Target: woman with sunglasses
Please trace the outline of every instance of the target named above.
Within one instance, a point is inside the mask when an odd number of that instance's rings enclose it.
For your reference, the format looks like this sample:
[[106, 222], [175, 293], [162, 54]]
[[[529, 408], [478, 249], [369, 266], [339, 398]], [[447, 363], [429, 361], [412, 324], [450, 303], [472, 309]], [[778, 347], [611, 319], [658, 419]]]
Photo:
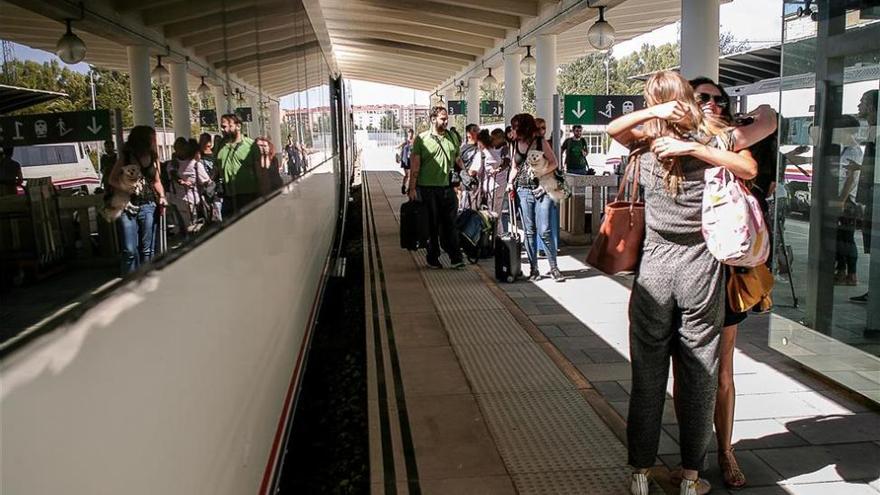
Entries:
[[[733, 369], [733, 356], [738, 326], [747, 316], [747, 312], [736, 312], [730, 308], [725, 296], [725, 311], [719, 349], [718, 387], [715, 401], [714, 424], [718, 450], [718, 461], [724, 483], [730, 489], [741, 489], [746, 483], [746, 478], [739, 466], [732, 447], [732, 435], [735, 405], [735, 391]], [[725, 126], [734, 126], [734, 117], [730, 109], [731, 104], [729, 96], [724, 89], [709, 78], [701, 77], [690, 81], [698, 105], [704, 117]], [[680, 380], [678, 380], [680, 363], [673, 359], [674, 393], [676, 413], [680, 416], [679, 388]], [[773, 165], [769, 163], [758, 163], [760, 176], [762, 169]], [[706, 160], [712, 166], [723, 166], [724, 164]], [[749, 150], [741, 153], [751, 156]]]

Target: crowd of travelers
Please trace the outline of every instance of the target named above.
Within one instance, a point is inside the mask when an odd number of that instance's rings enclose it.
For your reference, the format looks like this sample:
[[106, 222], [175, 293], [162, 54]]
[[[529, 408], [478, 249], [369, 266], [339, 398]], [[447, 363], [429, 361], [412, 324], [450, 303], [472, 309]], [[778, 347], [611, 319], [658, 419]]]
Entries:
[[[704, 77], [688, 81], [675, 72], [659, 72], [646, 81], [646, 107], [616, 119], [607, 128], [608, 135], [630, 150], [627, 172], [635, 182], [631, 191], [644, 206], [644, 235], [639, 245], [629, 309], [632, 386], [627, 424], [631, 494], [649, 494], [649, 473], [657, 457], [670, 363], [673, 371], [675, 409], [680, 429], [681, 466], [670, 474], [683, 495], [703, 495], [712, 489], [701, 476], [714, 432], [719, 466], [725, 486], [734, 490], [746, 486], [746, 478], [737, 461], [732, 444], [735, 397], [733, 359], [737, 328], [751, 311], [769, 310], [766, 299], [749, 307], [733, 304], [728, 287], [732, 280], [745, 273], [768, 269], [770, 253], [752, 266], [736, 266], [710, 252], [702, 227], [703, 197], [707, 186], [706, 171], [717, 168], [743, 184], [761, 207], [758, 215], [768, 225], [769, 203], [776, 196], [776, 113], [766, 104], [745, 115], [733, 115], [730, 96], [715, 82]], [[558, 200], [532, 171], [536, 162], [556, 175], [596, 173], [587, 165], [588, 148], [579, 125], [562, 144], [560, 160], [554, 154], [544, 121], [526, 113], [513, 116], [506, 130], [487, 131], [472, 123], [466, 126], [464, 143], [448, 127], [448, 111], [442, 105], [431, 109], [431, 128], [416, 136], [410, 131], [401, 147], [402, 191], [411, 202], [422, 202], [428, 235], [426, 245], [428, 268], [442, 269], [441, 249], [447, 253], [451, 269], [466, 267], [461, 244], [466, 242], [456, 221], [466, 209], [482, 208], [498, 220], [494, 227], [495, 236], [521, 225], [531, 282], [545, 277], [539, 269], [539, 249], [544, 251], [552, 280], [566, 280], [557, 263]], [[847, 282], [852, 263], [851, 229], [844, 223], [838, 240], [847, 248], [839, 256], [838, 283]], [[841, 189], [842, 199], [855, 198], [859, 177], [842, 172]], [[853, 146], [846, 147], [845, 159], [862, 163]]]
[[[302, 175], [308, 170], [308, 149], [289, 136], [282, 154], [277, 153], [275, 145], [266, 137], [250, 138], [243, 133], [241, 119], [233, 113], [220, 118], [221, 135], [201, 134], [198, 140], [180, 137], [174, 142], [172, 158], [160, 162], [155, 129], [149, 126], [136, 126], [130, 132], [119, 154], [112, 140], [107, 141], [100, 162], [105, 198], [105, 212], [113, 211], [107, 218], [116, 223], [121, 254], [121, 273], [127, 274], [150, 262], [168, 234], [184, 239], [190, 238], [207, 225], [228, 219], [258, 199]], [[123, 200], [120, 212], [112, 210], [111, 203], [122, 194]]]

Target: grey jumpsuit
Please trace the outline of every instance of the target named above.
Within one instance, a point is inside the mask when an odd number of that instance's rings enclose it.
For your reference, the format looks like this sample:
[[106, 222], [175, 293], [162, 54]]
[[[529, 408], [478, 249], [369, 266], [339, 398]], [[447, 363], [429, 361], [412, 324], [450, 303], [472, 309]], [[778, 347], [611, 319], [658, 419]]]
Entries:
[[634, 283], [629, 306], [632, 383], [627, 426], [629, 462], [635, 469], [653, 467], [657, 454], [671, 353], [675, 353], [679, 361], [680, 442], [683, 469], [701, 470], [712, 438], [714, 404], [717, 386], [718, 352], [724, 311], [722, 266], [707, 249], [701, 231], [701, 209], [706, 163], [687, 157], [682, 158], [683, 179], [676, 196], [668, 194], [663, 178], [663, 168], [651, 152], [641, 156], [640, 183], [644, 189], [646, 208], [646, 238], [639, 270]]

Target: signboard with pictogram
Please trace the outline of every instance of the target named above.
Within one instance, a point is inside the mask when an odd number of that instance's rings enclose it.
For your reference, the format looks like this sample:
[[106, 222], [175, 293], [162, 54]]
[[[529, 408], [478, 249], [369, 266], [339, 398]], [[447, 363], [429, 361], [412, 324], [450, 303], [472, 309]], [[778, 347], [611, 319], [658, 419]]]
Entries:
[[199, 111], [199, 118], [201, 127], [212, 126], [217, 126], [217, 119], [216, 110], [212, 109], [205, 109]]
[[240, 107], [235, 109], [235, 113], [240, 119], [244, 123], [248, 123], [253, 122], [252, 107]]
[[466, 100], [449, 100], [447, 104], [448, 115], [451, 116], [462, 115], [466, 115]]
[[644, 97], [639, 95], [628, 96], [624, 95], [565, 95], [564, 102], [563, 123], [567, 125], [606, 125], [616, 118], [645, 107]]
[[4, 117], [0, 117], [0, 146], [27, 146], [32, 145], [106, 140], [110, 138], [112, 132], [109, 111], [105, 110], [93, 110], [89, 111], [53, 113]]
[[480, 114], [484, 116], [503, 116], [503, 107], [500, 101], [492, 100], [482, 100], [481, 103]]

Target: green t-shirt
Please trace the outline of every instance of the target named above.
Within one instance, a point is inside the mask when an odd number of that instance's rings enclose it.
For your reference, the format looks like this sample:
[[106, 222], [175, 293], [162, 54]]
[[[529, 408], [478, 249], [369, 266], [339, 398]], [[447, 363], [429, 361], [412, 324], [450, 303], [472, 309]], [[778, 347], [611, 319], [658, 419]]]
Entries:
[[566, 161], [565, 159], [566, 170], [585, 170], [587, 167], [587, 163], [585, 155], [586, 141], [583, 137], [578, 139], [570, 138], [566, 139], [561, 148], [566, 151]]
[[417, 186], [449, 186], [449, 174], [454, 168], [456, 160], [459, 155], [459, 144], [453, 135], [447, 131], [442, 136], [435, 134], [429, 130], [418, 135], [414, 140], [410, 156], [420, 156], [420, 165]]
[[216, 155], [216, 161], [220, 168], [223, 177], [225, 194], [232, 196], [243, 194], [256, 194], [260, 193], [258, 179], [256, 171], [259, 163], [259, 150], [252, 139], [245, 137], [238, 143], [225, 143]]

